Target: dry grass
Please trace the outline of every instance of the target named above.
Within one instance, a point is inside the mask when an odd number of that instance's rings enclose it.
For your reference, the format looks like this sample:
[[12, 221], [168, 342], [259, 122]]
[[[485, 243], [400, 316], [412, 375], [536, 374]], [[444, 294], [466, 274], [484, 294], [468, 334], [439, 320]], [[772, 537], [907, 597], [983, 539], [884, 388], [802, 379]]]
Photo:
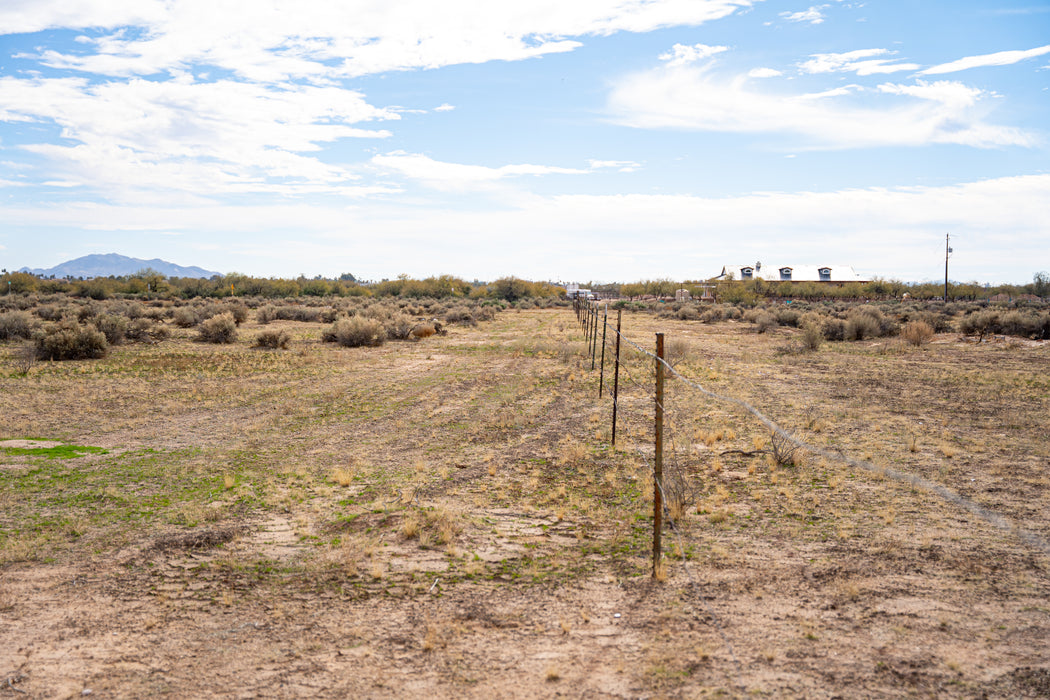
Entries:
[[[471, 681], [470, 692], [496, 693], [502, 653], [531, 658], [562, 651], [640, 695], [697, 696], [721, 681], [728, 653], [692, 597], [680, 558], [703, 573], [705, 600], [727, 626], [739, 658], [792, 666], [790, 682], [745, 663], [741, 683], [756, 694], [814, 696], [862, 689], [886, 697], [937, 691], [949, 697], [1031, 695], [1015, 668], [1042, 668], [1039, 615], [1047, 594], [1041, 560], [1021, 542], [926, 492], [815, 456], [772, 467], [752, 451], [773, 449], [767, 430], [733, 406], [711, 400], [677, 381], [669, 385], [667, 460], [697, 493], [688, 508], [670, 513], [683, 539], [665, 538], [672, 561], [659, 573], [668, 585], [650, 586], [652, 397], [625, 380], [616, 448], [595, 436], [607, 429], [608, 403], [597, 403], [595, 378], [576, 353], [557, 350], [576, 320], [566, 311], [524, 311], [501, 316], [489, 327], [458, 327], [426, 341], [348, 350], [321, 343], [324, 323], [298, 323], [293, 352], [253, 351], [251, 321], [242, 340], [218, 346], [195, 343], [193, 329], [177, 329], [164, 345], [120, 345], [102, 360], [37, 365], [26, 378], [0, 376], [4, 437], [54, 436], [115, 451], [71, 459], [4, 456], [0, 496], [0, 563], [10, 575], [93, 562], [89, 596], [113, 590], [147, 608], [179, 644], [198, 638], [200, 628], [231, 629], [218, 614], [265, 620], [242, 651], [253, 667], [287, 670], [309, 661], [318, 681], [351, 695], [374, 693], [376, 685], [339, 686], [350, 678], [387, 679], [392, 695], [410, 691], [387, 666], [395, 655], [416, 676], [438, 666]], [[1050, 500], [1042, 467], [1050, 453], [1043, 417], [1049, 412], [1047, 351], [1032, 345], [1005, 352], [978, 345], [934, 343], [920, 353], [879, 354], [873, 345], [826, 342], [818, 355], [778, 355], [784, 332], [755, 333], [745, 323], [702, 324], [625, 314], [625, 330], [631, 338], [650, 338], [654, 329], [684, 336], [706, 368], [694, 376], [711, 390], [750, 401], [813, 444], [941, 481], [1044, 537], [1050, 529]], [[202, 565], [191, 573], [174, 567], [175, 554], [117, 567], [116, 553], [146, 548], [159, 532], [210, 530], [235, 523], [248, 529], [224, 551], [193, 551]], [[592, 636], [612, 623], [612, 612], [624, 612], [636, 643], [618, 647], [615, 659]], [[510, 675], [523, 694], [543, 695], [547, 660]], [[985, 675], [930, 662], [911, 649], [928, 649], [930, 659], [973, 658]], [[112, 665], [127, 694], [148, 695], [144, 682]], [[930, 611], [966, 610], [945, 632]], [[200, 647], [201, 661], [226, 670], [231, 659]], [[296, 641], [307, 624], [330, 619], [312, 641]], [[130, 616], [122, 638], [141, 640], [133, 610], [122, 608]], [[639, 385], [651, 376], [649, 363], [628, 363]], [[206, 675], [186, 673], [186, 660], [165, 661], [215, 691]], [[76, 642], [104, 656], [90, 630]], [[343, 649], [355, 672], [340, 659], [310, 646]], [[193, 625], [163, 615], [161, 604], [181, 611]], [[551, 667], [568, 683], [577, 677], [559, 662]], [[369, 629], [369, 641], [343, 633], [354, 626]], [[581, 679], [581, 694], [597, 681]]]

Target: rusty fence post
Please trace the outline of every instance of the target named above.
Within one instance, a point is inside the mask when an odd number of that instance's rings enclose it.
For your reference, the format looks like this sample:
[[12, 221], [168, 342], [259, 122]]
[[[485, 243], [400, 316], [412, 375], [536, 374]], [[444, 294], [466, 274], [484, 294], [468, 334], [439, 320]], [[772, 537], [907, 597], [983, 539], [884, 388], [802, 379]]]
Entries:
[[664, 351], [664, 333], [656, 333], [656, 361], [655, 439], [654, 476], [653, 498], [654, 504], [653, 547], [653, 577], [656, 579], [661, 557], [662, 503], [663, 431], [664, 405], [664, 369], [663, 365]]
[[615, 346], [614, 374], [611, 442], [614, 448], [616, 443], [617, 421], [618, 393], [618, 384], [620, 361], [620, 348], [622, 309], [618, 309]]

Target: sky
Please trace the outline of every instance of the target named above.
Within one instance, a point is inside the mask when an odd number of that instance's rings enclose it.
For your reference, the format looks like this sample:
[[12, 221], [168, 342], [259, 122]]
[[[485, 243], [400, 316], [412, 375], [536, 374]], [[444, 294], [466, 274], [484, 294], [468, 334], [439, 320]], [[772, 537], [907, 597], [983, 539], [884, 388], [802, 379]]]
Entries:
[[45, 268], [90, 253], [111, 253], [265, 277], [354, 275], [362, 280], [449, 274], [475, 281], [509, 276], [552, 281], [696, 280], [716, 276], [724, 265], [852, 265], [864, 278], [943, 281], [946, 235], [951, 235], [950, 278], [959, 282], [1025, 283], [1050, 267], [1050, 0], [830, 0], [817, 4], [787, 0], [326, 0], [1, 0], [0, 5], [0, 268]]

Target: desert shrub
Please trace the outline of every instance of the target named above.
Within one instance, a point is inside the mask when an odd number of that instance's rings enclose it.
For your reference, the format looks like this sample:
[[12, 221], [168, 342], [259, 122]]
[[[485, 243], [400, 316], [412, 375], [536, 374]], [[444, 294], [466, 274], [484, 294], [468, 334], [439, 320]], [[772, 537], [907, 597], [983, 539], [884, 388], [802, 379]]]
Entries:
[[324, 314], [322, 309], [308, 307], [287, 305], [275, 308], [275, 318], [281, 320], [290, 320], [300, 322], [322, 322], [324, 318]]
[[105, 335], [107, 342], [111, 345], [119, 345], [125, 340], [128, 323], [128, 319], [124, 316], [106, 313], [95, 317], [94, 322], [96, 328]]
[[878, 336], [878, 324], [869, 314], [855, 313], [851, 313], [846, 321], [845, 332], [845, 340], [857, 341]]
[[172, 317], [174, 324], [181, 328], [189, 328], [197, 325], [201, 321], [200, 316], [196, 309], [186, 306], [176, 308]]
[[77, 311], [77, 315], [79, 322], [84, 323], [102, 313], [102, 306], [93, 301], [80, 305]]
[[776, 319], [778, 324], [782, 326], [797, 327], [799, 323], [800, 314], [797, 310], [791, 309], [781, 309], [776, 312]]
[[323, 340], [327, 342], [334, 342], [346, 347], [375, 346], [382, 345], [386, 338], [386, 332], [382, 322], [376, 319], [362, 316], [356, 316], [348, 318], [338, 319], [323, 333]]
[[[147, 311], [152, 311], [152, 309], [148, 309], [137, 303], [126, 303], [121, 305], [120, 313], [130, 320], [133, 320], [145, 316]], [[117, 313], [117, 310], [111, 308], [109, 313]]]
[[33, 312], [43, 320], [48, 321], [60, 321], [67, 313], [67, 311], [71, 311], [71, 307], [49, 304], [38, 307]]
[[162, 321], [166, 318], [170, 318], [173, 313], [173, 309], [164, 307], [151, 307], [143, 308], [139, 307], [141, 312], [140, 317], [156, 321]]
[[764, 333], [774, 328], [778, 325], [775, 317], [770, 313], [762, 308], [757, 310], [751, 310], [745, 315], [745, 319], [750, 321], [754, 324], [754, 328], [757, 333]]
[[801, 345], [803, 349], [813, 351], [819, 349], [824, 339], [822, 328], [819, 323], [806, 323], [803, 327], [800, 339]]
[[388, 339], [397, 340], [406, 340], [411, 336], [412, 332], [416, 325], [415, 319], [403, 313], [394, 313], [384, 324], [386, 334]]
[[830, 317], [824, 320], [821, 325], [822, 336], [829, 341], [840, 341], [845, 340], [846, 334], [846, 322], [841, 319]]
[[1050, 338], [1050, 314], [1030, 310], [1024, 311], [1014, 310], [1001, 317], [999, 324], [999, 329], [1002, 334], [1041, 339]]
[[1034, 314], [1031, 329], [1031, 335], [1036, 338], [1045, 340], [1050, 338], [1050, 312], [1043, 312], [1042, 314]]
[[33, 328], [33, 319], [30, 313], [23, 311], [11, 311], [0, 314], [0, 340], [7, 340], [15, 338], [20, 338], [27, 339], [31, 337]]
[[915, 321], [910, 321], [903, 326], [900, 334], [903, 341], [914, 346], [919, 347], [929, 342], [934, 337], [934, 330], [926, 321], [917, 320]]
[[103, 357], [109, 348], [105, 335], [96, 329], [73, 324], [54, 325], [37, 334], [35, 339], [36, 355], [39, 359], [60, 361], [65, 360], [94, 359]]
[[444, 317], [447, 323], [453, 323], [463, 325], [468, 325], [472, 326], [477, 324], [474, 315], [468, 307], [463, 305], [459, 305], [451, 308], [446, 312]]
[[257, 309], [256, 314], [256, 319], [257, 323], [264, 325], [268, 324], [277, 318], [276, 309], [273, 305], [266, 305]]
[[952, 318], [950, 314], [927, 311], [912, 311], [902, 315], [902, 320], [909, 322], [912, 321], [920, 321], [925, 323], [930, 326], [934, 333], [942, 333], [953, 331]]
[[684, 305], [677, 311], [676, 315], [679, 320], [691, 321], [700, 320], [700, 314], [695, 306], [688, 306]]
[[255, 346], [259, 347], [275, 349], [286, 349], [291, 341], [291, 336], [287, 331], [281, 330], [264, 330], [257, 335], [255, 341]]
[[240, 326], [243, 322], [247, 320], [249, 313], [249, 309], [244, 303], [238, 302], [228, 306], [228, 311], [233, 317], [236, 326]]
[[1019, 311], [1014, 310], [1006, 313], [999, 319], [999, 331], [1004, 334], [1018, 336], [1029, 336], [1028, 329], [1027, 317]]
[[148, 318], [137, 318], [128, 323], [125, 333], [125, 337], [132, 342], [158, 342], [169, 337], [170, 332], [166, 326], [154, 324]]
[[211, 317], [201, 322], [198, 331], [200, 341], [212, 343], [232, 343], [236, 338], [237, 332], [236, 328], [237, 324], [232, 313], [226, 312]]
[[225, 304], [218, 302], [213, 302], [204, 305], [198, 308], [197, 311], [199, 321], [202, 322], [213, 317], [229, 312]]
[[960, 319], [958, 325], [959, 331], [967, 335], [984, 335], [987, 331], [989, 319], [989, 315], [993, 314], [997, 317], [995, 312], [969, 313]]
[[895, 323], [892, 318], [887, 317], [877, 308], [870, 306], [851, 309], [847, 315], [845, 333], [845, 339], [858, 341], [868, 338], [875, 338], [893, 334], [895, 330]]
[[700, 319], [704, 324], [709, 324], [721, 321], [725, 318], [725, 309], [720, 305], [716, 306], [713, 306], [705, 310]]

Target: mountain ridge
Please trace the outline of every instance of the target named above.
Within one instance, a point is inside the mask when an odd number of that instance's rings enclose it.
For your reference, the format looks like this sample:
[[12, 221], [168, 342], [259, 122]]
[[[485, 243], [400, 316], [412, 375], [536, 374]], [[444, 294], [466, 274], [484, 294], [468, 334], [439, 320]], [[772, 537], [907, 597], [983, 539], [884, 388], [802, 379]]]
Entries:
[[64, 262], [48, 269], [23, 267], [19, 272], [26, 272], [41, 277], [54, 276], [60, 278], [69, 277], [82, 278], [132, 275], [147, 268], [153, 269], [167, 277], [208, 278], [223, 274], [194, 266], [183, 266], [156, 258], [148, 260], [134, 258], [114, 253], [92, 254]]

